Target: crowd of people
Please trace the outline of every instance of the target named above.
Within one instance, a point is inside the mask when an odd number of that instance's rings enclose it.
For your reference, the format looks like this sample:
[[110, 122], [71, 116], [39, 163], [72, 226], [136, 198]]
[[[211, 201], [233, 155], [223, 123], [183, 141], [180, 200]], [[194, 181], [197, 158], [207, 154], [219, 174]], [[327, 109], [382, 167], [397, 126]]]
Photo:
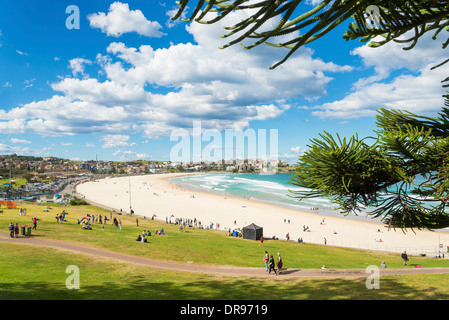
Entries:
[[[112, 225], [121, 230], [122, 228], [122, 223], [121, 219], [117, 219], [117, 218], [112, 216], [114, 215], [110, 211], [109, 218], [105, 213], [104, 217], [101, 215], [93, 215], [87, 214], [86, 219], [83, 219], [83, 229], [87, 229], [91, 230], [91, 228], [86, 228], [89, 226], [93, 223], [97, 223], [103, 226], [101, 230], [104, 231], [104, 225], [106, 225], [108, 220], [112, 220]], [[78, 224], [82, 224], [81, 223], [78, 219]]]
[[68, 213], [63, 210], [62, 213], [58, 214], [56, 214], [55, 218], [57, 222], [57, 223], [61, 223], [65, 221], [66, 221], [65, 218], [65, 217]]
[[[136, 240], [138, 242], [148, 242], [147, 238], [145, 237], [149, 237], [152, 235], [150, 230], [143, 230], [142, 235], [139, 234]], [[155, 235], [165, 235], [165, 232], [163, 228], [160, 229], [162, 230], [155, 229]]]

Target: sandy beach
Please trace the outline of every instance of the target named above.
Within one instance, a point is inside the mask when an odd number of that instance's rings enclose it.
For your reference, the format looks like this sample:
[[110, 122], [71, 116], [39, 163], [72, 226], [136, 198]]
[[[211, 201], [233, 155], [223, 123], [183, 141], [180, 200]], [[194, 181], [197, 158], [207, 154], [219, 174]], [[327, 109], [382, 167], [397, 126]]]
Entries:
[[[213, 229], [225, 230], [241, 228], [253, 223], [263, 228], [264, 238], [276, 237], [285, 241], [288, 233], [291, 241], [297, 241], [299, 237], [306, 243], [395, 252], [407, 251], [408, 254], [419, 254], [424, 253], [430, 256], [437, 254], [439, 250], [447, 256], [447, 246], [449, 246], [449, 232], [441, 231], [409, 230], [405, 233], [401, 230], [387, 229], [382, 223], [352, 219], [348, 217], [335, 217], [314, 212], [307, 212], [266, 203], [260, 201], [205, 192], [195, 191], [183, 188], [168, 180], [186, 174], [157, 174], [142, 176], [107, 178], [84, 183], [77, 186], [76, 191], [87, 199], [108, 209], [129, 213], [131, 203], [135, 215], [151, 219], [154, 214], [156, 219], [164, 221], [168, 219], [174, 222], [176, 218], [195, 219], [200, 222], [202, 226], [208, 228], [213, 224]], [[310, 229], [304, 232], [304, 226]], [[440, 244], [444, 245], [442, 249], [438, 248]]]

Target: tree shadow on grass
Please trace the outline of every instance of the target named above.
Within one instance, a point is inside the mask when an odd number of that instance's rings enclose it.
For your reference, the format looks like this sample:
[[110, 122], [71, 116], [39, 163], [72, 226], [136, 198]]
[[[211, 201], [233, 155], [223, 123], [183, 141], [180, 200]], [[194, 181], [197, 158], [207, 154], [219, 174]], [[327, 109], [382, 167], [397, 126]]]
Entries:
[[70, 290], [66, 288], [64, 283], [54, 283], [36, 282], [0, 284], [0, 300], [6, 300], [424, 300], [449, 299], [449, 294], [435, 286], [420, 290], [408, 285], [400, 279], [393, 278], [381, 279], [379, 289], [367, 289], [364, 278], [350, 279], [334, 278], [330, 279], [312, 278], [286, 281], [279, 278], [274, 279], [246, 278], [215, 278], [196, 276], [190, 281], [169, 280], [154, 282], [149, 281], [144, 277], [135, 277], [131, 280], [123, 280], [123, 283], [111, 282], [105, 282], [100, 285], [91, 285], [81, 282], [79, 290]]

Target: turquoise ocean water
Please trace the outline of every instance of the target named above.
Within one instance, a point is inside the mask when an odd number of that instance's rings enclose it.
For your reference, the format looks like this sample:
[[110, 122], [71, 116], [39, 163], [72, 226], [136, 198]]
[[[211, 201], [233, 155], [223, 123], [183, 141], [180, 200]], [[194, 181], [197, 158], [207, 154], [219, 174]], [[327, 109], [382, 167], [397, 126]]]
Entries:
[[[286, 173], [266, 174], [250, 173], [230, 174], [214, 174], [196, 175], [174, 178], [172, 181], [188, 189], [198, 190], [212, 192], [232, 196], [244, 197], [300, 210], [312, 212], [312, 208], [318, 208], [320, 213], [337, 216], [344, 216], [335, 210], [337, 206], [325, 198], [304, 199], [300, 203], [298, 199], [292, 198], [293, 194], [288, 190], [306, 190], [288, 183], [290, 179], [290, 174]], [[350, 217], [361, 219], [371, 219], [359, 214], [358, 216], [352, 215]]]
[[[343, 217], [346, 216], [337, 210], [338, 206], [326, 198], [318, 198], [304, 199], [300, 203], [289, 190], [307, 190], [288, 183], [290, 179], [290, 174], [286, 173], [267, 174], [249, 173], [242, 173], [234, 174], [230, 173], [228, 174], [214, 174], [194, 175], [175, 178], [172, 181], [188, 189], [198, 190], [212, 192], [232, 196], [244, 197], [304, 211], [315, 212], [312, 208], [318, 208], [320, 214]], [[350, 218], [373, 221], [372, 217], [365, 215], [375, 208], [369, 208], [357, 214], [348, 214], [347, 217]], [[417, 177], [416, 183], [423, 179]], [[374, 220], [380, 222], [380, 218]]]

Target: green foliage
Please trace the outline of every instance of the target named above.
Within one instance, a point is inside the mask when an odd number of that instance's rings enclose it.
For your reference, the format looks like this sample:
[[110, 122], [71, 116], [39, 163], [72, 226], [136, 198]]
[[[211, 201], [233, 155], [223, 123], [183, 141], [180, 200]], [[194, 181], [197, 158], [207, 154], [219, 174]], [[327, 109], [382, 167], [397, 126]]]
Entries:
[[[448, 164], [449, 160], [449, 133], [447, 125], [448, 108], [444, 108], [439, 118], [420, 117], [411, 113], [394, 110], [381, 109], [377, 117], [377, 125], [380, 129], [376, 138], [367, 138], [360, 140], [355, 135], [348, 141], [338, 138], [337, 142], [328, 132], [320, 135], [322, 139], [313, 139], [309, 149], [299, 159], [299, 165], [290, 182], [294, 185], [309, 188], [313, 191], [295, 191], [293, 196], [301, 199], [321, 196], [328, 197], [339, 206], [339, 210], [345, 213], [353, 212], [358, 213], [364, 208], [377, 207], [369, 213], [374, 217], [381, 217], [385, 223], [393, 227], [407, 228], [411, 227], [433, 229], [449, 227], [449, 215], [447, 211], [449, 184]], [[371, 140], [372, 144], [367, 144], [365, 140]]]
[[76, 206], [81, 205], [88, 205], [88, 204], [85, 200], [77, 198], [76, 196], [74, 199], [70, 200], [70, 205]]
[[[365, 207], [377, 207], [370, 215], [380, 217], [390, 226], [404, 228], [412, 227], [433, 229], [449, 227], [449, 217], [446, 211], [449, 181], [448, 166], [449, 140], [448, 136], [449, 120], [449, 94], [445, 94], [445, 105], [439, 118], [420, 117], [406, 112], [381, 109], [377, 118], [380, 130], [376, 136], [360, 140], [355, 136], [348, 140], [333, 137], [328, 133], [320, 134], [321, 139], [313, 139], [309, 148], [299, 160], [299, 165], [291, 180], [293, 185], [310, 188], [310, 192], [292, 192], [299, 199], [322, 196], [329, 197], [343, 213], [359, 212]], [[250, 39], [255, 42], [242, 48], [250, 49], [263, 43], [290, 49], [284, 59], [275, 64], [274, 68], [285, 62], [299, 48], [320, 38], [351, 17], [354, 19], [343, 36], [345, 40], [358, 39], [362, 42], [369, 42], [370, 47], [378, 47], [392, 41], [406, 45], [405, 50], [411, 50], [425, 33], [432, 32], [434, 41], [443, 30], [449, 31], [449, 1], [335, 0], [323, 0], [311, 9], [301, 0], [261, 0], [257, 1], [239, 0], [178, 0], [179, 9], [173, 20], [178, 19], [186, 11], [188, 3], [197, 2], [190, 16], [182, 21], [210, 24], [218, 22], [234, 11], [251, 9], [248, 17], [232, 26], [224, 28], [229, 32], [223, 38], [236, 37], [222, 48]], [[276, 19], [277, 25], [269, 30], [260, 31], [265, 23], [271, 19]], [[285, 39], [287, 34], [291, 37], [274, 44], [268, 42], [275, 38]], [[415, 183], [417, 175], [423, 178], [425, 182]], [[442, 81], [445, 87], [449, 87], [449, 77]], [[442, 45], [443, 50], [449, 45], [448, 38]], [[438, 64], [435, 68], [447, 63], [449, 59]]]
[[[251, 45], [246, 46], [242, 45], [243, 49], [250, 49], [263, 43], [274, 46], [291, 49], [283, 60], [275, 64], [272, 69], [283, 63], [295, 52], [301, 47], [322, 37], [350, 18], [354, 18], [343, 38], [347, 40], [359, 39], [363, 42], [370, 42], [371, 47], [378, 47], [388, 42], [393, 41], [403, 44], [408, 44], [407, 50], [413, 48], [423, 34], [432, 31], [434, 40], [442, 30], [448, 28], [449, 3], [445, 1], [413, 1], [367, 0], [363, 1], [351, 0], [323, 0], [312, 8], [301, 0], [260, 0], [256, 2], [247, 0], [180, 0], [176, 2], [180, 7], [173, 20], [179, 19], [187, 10], [188, 4], [194, 2], [192, 12], [189, 18], [181, 20], [187, 22], [194, 21], [205, 24], [213, 24], [223, 19], [233, 11], [251, 9], [251, 15], [234, 25], [225, 28], [228, 32], [221, 38], [237, 37], [221, 48], [224, 48], [239, 43], [246, 39], [250, 39], [254, 41]], [[273, 29], [261, 31], [263, 25], [271, 19], [277, 19], [278, 23]], [[270, 43], [271, 39], [287, 35], [291, 35], [296, 32], [299, 34], [277, 43]], [[376, 6], [375, 25], [371, 25], [370, 6]], [[413, 36], [407, 39], [401, 37], [410, 31], [414, 32]], [[382, 36], [383, 40], [372, 41], [376, 36]], [[442, 44], [444, 49], [449, 44], [448, 40]]]

